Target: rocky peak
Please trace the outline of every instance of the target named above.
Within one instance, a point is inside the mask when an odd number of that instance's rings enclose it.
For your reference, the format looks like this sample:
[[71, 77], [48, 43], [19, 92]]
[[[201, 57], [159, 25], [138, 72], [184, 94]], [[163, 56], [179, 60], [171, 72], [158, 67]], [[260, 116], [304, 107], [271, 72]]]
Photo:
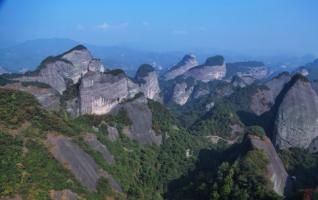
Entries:
[[206, 60], [205, 64], [197, 66], [188, 70], [185, 74], [186, 77], [192, 77], [197, 80], [199, 80], [203, 82], [208, 82], [214, 80], [220, 80], [225, 77], [226, 73], [226, 68], [223, 56], [221, 56], [217, 55], [217, 56], [210, 57]]
[[248, 145], [250, 150], [256, 149], [257, 150], [261, 150], [268, 159], [268, 162], [266, 166], [266, 174], [264, 174], [272, 184], [272, 188], [277, 194], [282, 195], [286, 194], [288, 187], [288, 175], [282, 161], [279, 157], [270, 139], [265, 136], [262, 137], [262, 138], [255, 135], [248, 135], [244, 143]]
[[109, 112], [116, 106], [123, 101], [133, 97], [140, 92], [139, 87], [128, 77], [125, 74], [122, 70], [114, 70], [103, 73], [99, 72], [89, 72], [85, 74], [81, 80], [80, 87], [80, 108], [81, 114], [105, 114]]
[[141, 91], [144, 93], [145, 97], [151, 99], [156, 100], [160, 100], [160, 90], [157, 73], [156, 72], [154, 68], [151, 65], [147, 64], [142, 64], [137, 71], [135, 78], [135, 79], [139, 84]]
[[183, 74], [190, 69], [198, 65], [198, 63], [196, 57], [192, 54], [187, 54], [189, 55], [185, 55], [181, 61], [170, 69], [165, 75], [165, 80], [170, 80], [175, 78], [178, 76]]
[[56, 90], [61, 94], [65, 91], [69, 83], [76, 84], [83, 75], [89, 71], [97, 71], [104, 72], [104, 67], [100, 60], [93, 58], [87, 48], [82, 45], [79, 45], [60, 55], [56, 56], [50, 56], [41, 62], [40, 66], [36, 70], [32, 72], [26, 73], [24, 76], [16, 78], [16, 80], [23, 81], [41, 82], [49, 85]]
[[318, 138], [318, 97], [309, 80], [305, 77], [300, 74], [296, 74], [291, 80], [285, 88], [282, 94], [279, 94], [283, 97], [277, 102], [278, 108], [275, 124], [275, 130], [274, 139], [275, 143], [279, 148], [284, 149], [292, 147], [308, 148], [313, 144], [314, 140]]

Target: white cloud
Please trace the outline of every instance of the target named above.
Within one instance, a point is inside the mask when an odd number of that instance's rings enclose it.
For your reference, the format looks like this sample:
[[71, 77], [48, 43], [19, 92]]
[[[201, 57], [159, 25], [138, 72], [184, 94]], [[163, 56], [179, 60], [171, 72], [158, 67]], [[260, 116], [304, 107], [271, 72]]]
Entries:
[[110, 28], [111, 27], [108, 23], [104, 22], [101, 24], [97, 25], [97, 28], [101, 30], [105, 30], [104, 31]]
[[111, 29], [119, 29], [126, 28], [128, 25], [128, 23], [113, 24], [109, 24], [109, 23], [104, 22], [96, 26], [97, 29], [104, 31]]
[[188, 33], [188, 31], [184, 30], [173, 30], [172, 33], [174, 35], [187, 35]]

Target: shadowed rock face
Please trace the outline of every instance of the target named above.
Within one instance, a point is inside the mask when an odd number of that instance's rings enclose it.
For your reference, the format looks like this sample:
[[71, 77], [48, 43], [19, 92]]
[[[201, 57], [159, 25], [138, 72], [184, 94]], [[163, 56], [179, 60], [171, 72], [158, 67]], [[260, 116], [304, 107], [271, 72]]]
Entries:
[[140, 90], [144, 93], [145, 97], [150, 99], [159, 101], [160, 99], [160, 90], [157, 73], [156, 73], [154, 68], [150, 65], [145, 64], [140, 66], [136, 74], [135, 80], [139, 83]]
[[105, 161], [106, 161], [110, 164], [112, 164], [114, 163], [114, 159], [112, 154], [109, 151], [105, 145], [99, 142], [96, 136], [97, 135], [91, 134], [86, 134], [84, 137], [85, 142], [93, 149], [98, 152], [101, 153]]
[[123, 73], [115, 74], [113, 72], [105, 73], [93, 72], [89, 72], [82, 78], [80, 86], [80, 110], [81, 114], [104, 114], [108, 113], [115, 107], [120, 103], [127, 99], [134, 97], [140, 91], [138, 86], [132, 81]]
[[20, 83], [11, 83], [13, 84], [8, 84], [2, 87], [3, 88], [11, 89], [26, 92], [35, 96], [39, 103], [45, 108], [49, 110], [56, 111], [60, 109], [60, 97], [57, 91], [52, 88], [43, 88], [30, 85], [28, 86], [24, 86]]
[[144, 97], [142, 96], [132, 101], [127, 102], [116, 107], [111, 113], [115, 114], [121, 109], [127, 110], [127, 114], [132, 123], [129, 129], [125, 129], [124, 132], [128, 137], [135, 140], [139, 143], [145, 145], [149, 145], [153, 144], [160, 145], [162, 141], [162, 136], [160, 135], [156, 135], [155, 131], [152, 128], [152, 113], [148, 106], [147, 101], [148, 100]]
[[177, 83], [174, 88], [173, 93], [173, 101], [179, 105], [183, 105], [187, 102], [193, 91], [194, 87], [192, 86], [188, 88], [187, 83], [183, 82], [181, 83]]
[[25, 75], [16, 79], [16, 80], [27, 81], [33, 81], [42, 82], [48, 84], [55, 89], [61, 94], [62, 94], [71, 80], [74, 84], [78, 82], [80, 78], [90, 70], [93, 71], [104, 71], [104, 67], [102, 63], [98, 59], [94, 59], [86, 48], [80, 45], [68, 51], [61, 55], [54, 57], [50, 57], [45, 60], [41, 63], [41, 67], [39, 68], [39, 72], [32, 75]]
[[271, 109], [271, 108], [275, 103], [277, 97], [281, 92], [286, 84], [290, 81], [291, 77], [288, 73], [283, 73], [278, 76], [270, 80], [265, 83], [266, 89], [258, 89], [256, 93], [251, 97], [251, 102], [252, 102], [250, 106], [251, 110], [257, 115], [260, 115]]
[[279, 107], [275, 124], [275, 143], [279, 148], [283, 149], [291, 147], [307, 148], [310, 146], [314, 139], [318, 137], [318, 98], [317, 94], [313, 89], [310, 82], [305, 78], [299, 75], [298, 77], [293, 77], [293, 83], [285, 95]]
[[72, 172], [77, 180], [84, 186], [93, 191], [96, 190], [96, 186], [99, 178], [102, 176], [106, 177], [113, 189], [120, 192], [122, 191], [121, 186], [108, 174], [102, 170], [100, 168], [90, 156], [80, 148], [77, 144], [73, 143], [70, 139], [63, 136], [57, 136], [50, 133], [47, 138], [46, 143], [49, 149], [52, 154], [61, 164]]
[[248, 137], [248, 141], [249, 141], [253, 149], [255, 149], [262, 150], [265, 154], [269, 160], [269, 162], [266, 167], [267, 171], [266, 177], [268, 177], [268, 178], [273, 185], [273, 190], [280, 195], [284, 195], [286, 190], [288, 175], [282, 162], [269, 138], [265, 137], [263, 140], [260, 138], [256, 136], [249, 135]]
[[198, 63], [195, 56], [191, 54], [189, 55], [185, 55], [181, 61], [170, 69], [164, 76], [165, 78], [165, 80], [170, 80], [175, 78], [178, 76], [183, 74], [190, 69], [198, 65]]
[[208, 82], [214, 80], [220, 80], [225, 77], [226, 73], [226, 66], [224, 62], [224, 58], [221, 56], [213, 56], [215, 57], [208, 58], [205, 64], [194, 67], [187, 71], [184, 75], [186, 77], [191, 77], [197, 80], [199, 80], [203, 82]]
[[52, 200], [76, 200], [78, 199], [78, 195], [77, 194], [72, 192], [71, 190], [67, 189], [66, 190], [56, 191], [54, 190], [50, 191], [50, 196]]

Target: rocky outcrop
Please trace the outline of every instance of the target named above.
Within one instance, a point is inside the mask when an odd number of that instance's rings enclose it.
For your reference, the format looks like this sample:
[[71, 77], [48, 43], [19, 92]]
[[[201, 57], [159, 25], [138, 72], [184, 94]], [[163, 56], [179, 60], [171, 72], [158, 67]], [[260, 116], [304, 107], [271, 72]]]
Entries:
[[198, 63], [195, 56], [191, 54], [187, 55], [185, 55], [181, 61], [170, 69], [164, 76], [165, 80], [170, 80], [175, 78], [183, 74], [190, 69], [198, 65]]
[[194, 87], [195, 86], [192, 86], [188, 87], [186, 82], [181, 82], [183, 83], [176, 83], [173, 90], [173, 96], [172, 98], [175, 103], [179, 105], [183, 105], [187, 102], [193, 91]]
[[73, 173], [75, 177], [81, 184], [87, 188], [92, 191], [96, 190], [97, 183], [100, 177], [106, 177], [113, 189], [120, 192], [122, 191], [121, 187], [117, 181], [113, 179], [111, 175], [101, 169], [96, 163], [91, 156], [82, 150], [77, 144], [73, 143], [71, 139], [60, 135], [49, 134], [47, 137], [46, 144], [49, 150], [52, 154], [64, 167], [68, 169]]
[[52, 200], [76, 200], [78, 199], [78, 195], [77, 194], [72, 192], [71, 190], [67, 189], [58, 191], [54, 190], [51, 190], [50, 192], [50, 196]]
[[184, 75], [186, 77], [191, 77], [197, 80], [204, 82], [208, 82], [214, 80], [220, 80], [225, 77], [226, 73], [226, 67], [223, 56], [213, 56], [215, 57], [211, 57], [206, 60], [205, 64], [194, 67], [187, 71]]
[[266, 78], [269, 74], [269, 70], [268, 67], [265, 66], [264, 63], [255, 61], [247, 61], [243, 62], [240, 62], [228, 63], [226, 67], [227, 67], [227, 70], [226, 79], [231, 80], [234, 76], [243, 77], [251, 77], [255, 80], [258, 80]]
[[140, 92], [138, 85], [128, 78], [123, 71], [119, 70], [115, 70], [104, 73], [96, 72], [89, 72], [85, 74], [81, 81], [80, 86], [80, 114], [104, 114], [108, 113], [115, 107], [120, 103], [128, 99], [133, 97]]
[[14, 83], [8, 84], [7, 85], [0, 87], [3, 88], [17, 90], [21, 91], [26, 92], [35, 96], [39, 103], [45, 108], [49, 110], [56, 111], [60, 109], [60, 97], [58, 92], [54, 89], [46, 85], [37, 83], [38, 82], [31, 82], [23, 83], [18, 82]]
[[113, 156], [104, 144], [103, 144], [97, 139], [96, 135], [92, 134], [86, 134], [84, 137], [85, 142], [93, 149], [101, 154], [105, 161], [109, 163], [107, 164], [113, 164], [114, 162], [114, 158]]
[[288, 87], [279, 106], [277, 113], [277, 117], [275, 123], [275, 136], [274, 140], [276, 145], [281, 149], [285, 149], [290, 147], [309, 148], [310, 146], [318, 136], [318, 98], [317, 94], [312, 87], [310, 82], [306, 78], [299, 74], [294, 76], [290, 82]]
[[36, 71], [27, 73], [21, 77], [16, 78], [16, 80], [25, 81], [33, 81], [45, 83], [49, 85], [53, 88], [57, 90], [61, 95], [69, 84], [74, 84], [78, 82], [81, 77], [89, 71], [98, 71], [103, 72], [104, 68], [103, 64], [97, 59], [94, 59], [88, 50], [84, 46], [80, 45], [60, 55], [53, 57], [52, 56], [45, 59], [40, 65]]
[[148, 102], [146, 98], [143, 96], [141, 96], [137, 98], [124, 103], [117, 106], [112, 112], [112, 114], [116, 114], [122, 109], [126, 111], [127, 115], [131, 122], [131, 125], [123, 130], [124, 134], [125, 134], [130, 138], [135, 140], [139, 143], [143, 145], [149, 145], [153, 144], [160, 145], [162, 141], [162, 136], [157, 134], [152, 128], [152, 113], [148, 106]]
[[232, 77], [231, 83], [234, 87], [238, 87], [243, 88], [247, 86], [252, 84], [256, 79], [254, 77], [250, 76], [240, 76], [236, 75]]
[[160, 99], [160, 90], [157, 73], [156, 72], [154, 68], [150, 65], [146, 64], [142, 64], [137, 71], [135, 78], [135, 79], [139, 85], [141, 92], [143, 92], [143, 93], [145, 97], [150, 99], [159, 101]]
[[273, 189], [276, 193], [280, 195], [284, 195], [286, 193], [288, 185], [288, 175], [285, 168], [274, 147], [269, 138], [268, 139], [265, 135], [263, 139], [253, 135], [248, 135], [247, 138], [248, 143], [250, 143], [252, 149], [262, 150], [264, 154], [265, 154], [269, 161], [266, 167], [266, 169], [267, 173], [265, 175], [270, 181], [273, 185]]
[[277, 97], [281, 92], [286, 84], [290, 81], [291, 77], [288, 73], [283, 73], [266, 82], [263, 86], [266, 86], [264, 87], [258, 88], [255, 93], [251, 96], [251, 102], [250, 107], [251, 111], [257, 115], [261, 115], [266, 112], [270, 110], [275, 103]]
[[116, 141], [119, 136], [119, 135], [118, 131], [116, 127], [113, 127], [108, 125], [107, 128], [107, 134], [108, 132], [107, 136], [109, 140], [113, 142]]

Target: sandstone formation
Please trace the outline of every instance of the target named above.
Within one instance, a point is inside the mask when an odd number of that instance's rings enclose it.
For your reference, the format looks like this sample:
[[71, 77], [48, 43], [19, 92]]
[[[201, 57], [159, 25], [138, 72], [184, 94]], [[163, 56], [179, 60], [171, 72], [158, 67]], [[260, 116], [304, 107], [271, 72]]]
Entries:
[[137, 71], [135, 79], [139, 84], [141, 92], [143, 92], [143, 93], [145, 97], [150, 99], [159, 101], [160, 99], [160, 89], [159, 85], [158, 78], [157, 74], [155, 70], [152, 66], [147, 64], [142, 64]]
[[318, 136], [318, 98], [317, 94], [312, 87], [310, 82], [303, 76], [298, 74], [294, 76], [292, 80], [290, 81], [288, 90], [284, 96], [278, 110], [275, 125], [275, 137], [274, 139], [275, 143], [279, 148], [284, 149], [291, 147], [308, 148], [314, 141]]
[[269, 161], [266, 167], [267, 171], [266, 175], [265, 176], [269, 179], [273, 186], [273, 190], [278, 194], [280, 195], [284, 195], [287, 189], [288, 183], [288, 175], [282, 162], [269, 138], [268, 139], [265, 135], [263, 139], [253, 135], [248, 135], [248, 141], [253, 149], [255, 149], [262, 150], [268, 159]]
[[103, 144], [97, 139], [96, 135], [92, 134], [86, 134], [84, 137], [85, 142], [93, 149], [101, 154], [105, 161], [109, 163], [107, 164], [113, 164], [114, 162], [114, 158], [113, 156], [104, 144]]
[[172, 98], [175, 103], [179, 105], [183, 105], [187, 102], [193, 91], [194, 87], [195, 86], [192, 86], [188, 87], [186, 82], [181, 82], [183, 83], [176, 83], [173, 90], [173, 96]]
[[148, 106], [148, 104], [147, 99], [143, 96], [141, 96], [137, 98], [124, 103], [117, 106], [112, 112], [114, 114], [118, 114], [116, 113], [122, 109], [124, 109], [127, 113], [128, 117], [132, 123], [130, 127], [129, 128], [125, 128], [123, 132], [130, 138], [135, 140], [139, 143], [145, 145], [149, 145], [153, 144], [160, 145], [162, 141], [162, 137], [161, 135], [157, 135], [153, 129], [152, 128], [152, 113]]
[[78, 82], [81, 77], [89, 71], [96, 71], [103, 72], [104, 68], [103, 64], [98, 60], [93, 58], [89, 51], [83, 46], [79, 45], [68, 51], [58, 56], [54, 57], [49, 57], [44, 60], [40, 65], [37, 70], [33, 72], [27, 73], [21, 77], [16, 78], [16, 80], [25, 81], [33, 81], [46, 83], [56, 90], [61, 94], [62, 94], [69, 84], [74, 84]]
[[181, 61], [170, 69], [164, 76], [165, 80], [170, 80], [175, 78], [183, 74], [190, 69], [198, 65], [198, 63], [195, 56], [191, 54], [187, 55], [185, 55]]
[[140, 92], [138, 85], [128, 78], [123, 71], [119, 70], [115, 70], [104, 73], [98, 72], [89, 72], [83, 76], [80, 85], [80, 114], [107, 114], [115, 107], [120, 103], [128, 99], [133, 97]]
[[46, 143], [50, 151], [56, 160], [57, 160], [61, 163], [74, 174], [75, 178], [84, 186], [88, 188], [88, 189], [92, 191], [96, 190], [97, 183], [99, 178], [103, 176], [107, 178], [109, 182], [113, 189], [120, 192], [122, 191], [121, 187], [117, 181], [115, 180], [107, 173], [100, 168], [93, 159], [93, 158], [81, 149], [77, 144], [73, 143], [70, 139], [60, 135], [49, 134], [47, 138]]
[[226, 66], [224, 60], [225, 59], [221, 56], [213, 56], [215, 57], [211, 57], [206, 60], [205, 64], [194, 67], [187, 71], [184, 75], [186, 77], [191, 77], [195, 79], [195, 80], [199, 80], [203, 82], [208, 82], [214, 80], [220, 80], [225, 77], [226, 73]]

